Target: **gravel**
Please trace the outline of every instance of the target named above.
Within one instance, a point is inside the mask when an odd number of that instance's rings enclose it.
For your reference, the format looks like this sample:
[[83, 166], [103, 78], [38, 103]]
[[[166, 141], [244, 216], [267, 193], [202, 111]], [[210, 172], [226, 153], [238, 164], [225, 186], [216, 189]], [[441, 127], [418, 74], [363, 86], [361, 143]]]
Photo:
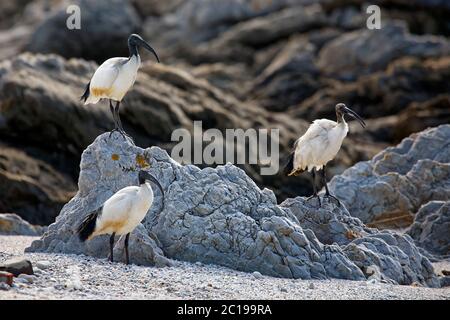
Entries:
[[38, 261], [46, 261], [46, 269], [35, 268], [37, 271], [32, 283], [26, 281], [17, 282], [15, 277], [15, 285], [8, 290], [0, 290], [0, 300], [9, 299], [338, 299], [443, 299], [450, 300], [450, 287], [438, 289], [415, 286], [402, 286], [381, 283], [377, 281], [321, 280], [306, 280], [284, 279], [235, 271], [227, 268], [211, 265], [197, 264], [175, 261], [174, 266], [162, 268], [127, 265], [81, 255], [36, 253], [23, 253], [25, 248], [37, 237], [17, 236], [0, 236], [0, 261], [16, 256], [24, 255], [36, 266]]

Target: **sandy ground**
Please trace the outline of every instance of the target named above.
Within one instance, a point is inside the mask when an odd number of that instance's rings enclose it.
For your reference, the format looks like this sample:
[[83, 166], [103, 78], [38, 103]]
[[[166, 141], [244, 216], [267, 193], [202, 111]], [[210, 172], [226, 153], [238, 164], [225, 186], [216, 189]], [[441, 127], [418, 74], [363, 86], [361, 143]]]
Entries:
[[37, 261], [47, 260], [51, 266], [43, 270], [35, 268], [36, 276], [30, 284], [26, 279], [16, 280], [16, 284], [8, 290], [0, 290], [0, 300], [7, 299], [445, 299], [450, 300], [450, 287], [435, 289], [422, 287], [404, 286], [358, 281], [336, 280], [301, 280], [283, 279], [236, 271], [218, 266], [177, 262], [174, 267], [158, 268], [153, 267], [127, 266], [121, 263], [111, 263], [103, 259], [96, 259], [91, 257], [75, 255], [32, 253], [23, 253], [24, 249], [36, 238], [21, 236], [0, 236], [0, 261], [15, 256], [24, 256], [35, 265]]

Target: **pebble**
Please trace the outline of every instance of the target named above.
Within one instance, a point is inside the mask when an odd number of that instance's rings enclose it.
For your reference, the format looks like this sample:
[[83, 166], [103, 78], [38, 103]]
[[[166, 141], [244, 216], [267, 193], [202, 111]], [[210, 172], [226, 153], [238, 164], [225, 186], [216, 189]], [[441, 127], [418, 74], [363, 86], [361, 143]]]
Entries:
[[15, 283], [18, 284], [27, 284], [30, 282], [27, 279], [19, 277], [15, 278]]
[[280, 291], [283, 292], [287, 292], [288, 290], [284, 287], [280, 287]]
[[31, 275], [25, 274], [21, 274], [17, 277], [20, 279], [23, 279], [27, 281], [28, 283], [33, 284], [36, 278], [37, 277], [35, 277]]
[[51, 265], [52, 264], [48, 261], [46, 260], [42, 260], [37, 262], [36, 263], [36, 267], [42, 270], [48, 269]]
[[309, 285], [309, 289], [315, 289], [315, 287], [314, 283], [310, 283]]
[[261, 273], [257, 271], [256, 271], [252, 273], [253, 277], [257, 279], [262, 279], [263, 277]]
[[2, 282], [1, 284], [0, 282], [0, 290], [6, 291], [10, 290], [11, 287], [7, 284]]

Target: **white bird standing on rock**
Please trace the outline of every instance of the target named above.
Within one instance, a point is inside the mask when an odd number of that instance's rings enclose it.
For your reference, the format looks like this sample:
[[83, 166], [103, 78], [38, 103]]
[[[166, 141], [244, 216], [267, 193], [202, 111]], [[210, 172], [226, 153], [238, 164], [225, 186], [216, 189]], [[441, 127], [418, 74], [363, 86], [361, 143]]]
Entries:
[[322, 182], [326, 188], [325, 197], [334, 198], [340, 206], [340, 201], [334, 196], [330, 194], [327, 185], [325, 169], [326, 164], [335, 157], [341, 147], [342, 143], [348, 132], [348, 126], [344, 118], [346, 114], [358, 120], [363, 128], [366, 125], [362, 118], [355, 112], [347, 107], [342, 103], [338, 103], [335, 108], [337, 118], [337, 122], [326, 119], [320, 119], [313, 121], [304, 135], [297, 140], [294, 145], [294, 149], [291, 154], [286, 169], [287, 176], [296, 176], [305, 170], [312, 172], [313, 186], [314, 193], [307, 200], [317, 197], [321, 206], [320, 198], [318, 195], [315, 182], [316, 178], [316, 170], [322, 170]]
[[[98, 67], [87, 86], [84, 93], [81, 98], [85, 104], [94, 104], [103, 98], [109, 99], [110, 108], [115, 124], [115, 128], [110, 132], [119, 131], [123, 136], [127, 135], [123, 129], [119, 113], [120, 102], [136, 80], [137, 74], [141, 61], [138, 51], [138, 46], [142, 46], [154, 54], [158, 62], [160, 62], [158, 56], [153, 48], [137, 34], [131, 34], [128, 39], [129, 57], [117, 57], [106, 60], [103, 64]], [[116, 106], [113, 108], [113, 101], [117, 101]]]
[[86, 216], [78, 227], [77, 232], [81, 241], [85, 241], [99, 235], [107, 234], [111, 234], [110, 241], [110, 259], [113, 263], [113, 251], [115, 234], [122, 235], [126, 234], [125, 241], [125, 245], [126, 263], [129, 264], [129, 258], [128, 247], [129, 235], [144, 218], [146, 214], [151, 207], [153, 202], [153, 192], [149, 182], [155, 183], [160, 190], [163, 196], [163, 204], [164, 202], [164, 193], [161, 186], [154, 176], [145, 171], [141, 170], [138, 176], [139, 182], [139, 186], [129, 186], [122, 189], [117, 192], [112, 196], [98, 209]]

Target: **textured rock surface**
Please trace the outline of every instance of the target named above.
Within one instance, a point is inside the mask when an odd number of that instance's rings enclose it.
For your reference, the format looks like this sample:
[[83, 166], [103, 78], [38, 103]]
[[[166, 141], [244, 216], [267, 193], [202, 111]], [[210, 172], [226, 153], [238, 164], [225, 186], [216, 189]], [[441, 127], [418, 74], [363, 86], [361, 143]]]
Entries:
[[[341, 79], [350, 80], [354, 77], [370, 73], [385, 68], [388, 62], [393, 60], [402, 56], [427, 57], [436, 57], [450, 54], [450, 43], [446, 38], [442, 37], [429, 38], [425, 39], [420, 37], [409, 34], [405, 25], [397, 23], [387, 23], [380, 30], [372, 31], [374, 30], [363, 29], [346, 34], [332, 41], [323, 48], [320, 53], [318, 64], [324, 73]], [[382, 42], [383, 44], [383, 50], [375, 50]]]
[[415, 217], [414, 222], [410, 227], [407, 232], [416, 242], [420, 247], [424, 248], [434, 255], [443, 257], [444, 258], [450, 258], [450, 201], [431, 201], [420, 208]]
[[39, 25], [30, 39], [26, 49], [31, 52], [48, 53], [55, 53], [65, 57], [83, 57], [88, 60], [95, 60], [100, 63], [109, 58], [115, 56], [127, 56], [128, 52], [127, 43], [127, 39], [130, 34], [139, 31], [140, 19], [137, 13], [127, 0], [101, 0], [97, 1], [79, 0], [71, 3], [71, 5], [78, 5], [80, 9], [81, 17], [80, 29], [69, 29], [66, 25], [69, 16], [67, 12], [67, 5], [61, 6], [61, 9], [46, 19], [43, 23]]
[[[43, 161], [34, 158], [22, 151], [11, 147], [0, 144], [0, 212], [14, 212], [32, 224], [50, 224], [58, 214], [62, 207], [75, 193], [76, 187], [69, 177], [63, 175]], [[22, 225], [23, 222], [13, 219], [18, 223]], [[12, 225], [12, 230], [16, 230]]]
[[414, 215], [422, 205], [432, 200], [450, 200], [450, 125], [442, 125], [438, 127], [429, 129], [406, 138], [397, 146], [386, 149], [369, 161], [359, 163], [345, 171], [342, 175], [334, 177], [329, 184], [331, 190], [345, 203], [352, 215], [359, 218], [364, 222], [382, 227], [391, 226], [407, 226], [412, 223]]
[[[263, 274], [281, 277], [310, 279], [340, 278], [362, 280], [371, 275], [372, 265], [376, 266], [383, 280], [406, 284], [417, 282], [433, 286], [438, 285], [430, 262], [420, 254], [408, 236], [398, 236], [366, 228], [358, 219], [352, 218], [346, 210], [330, 204], [319, 210], [307, 206], [300, 197], [278, 206], [273, 192], [267, 189], [261, 190], [241, 169], [229, 164], [215, 168], [200, 169], [192, 165], [182, 166], [172, 160], [166, 152], [156, 147], [144, 150], [124, 142], [120, 136], [104, 134], [100, 136], [83, 152], [78, 193], [63, 209], [56, 222], [50, 226], [42, 239], [34, 242], [27, 251], [82, 253], [102, 257], [108, 255], [107, 236], [96, 238], [82, 245], [74, 233], [75, 228], [85, 215], [99, 206], [118, 189], [136, 183], [137, 171], [142, 168], [148, 169], [158, 178], [165, 191], [164, 208], [161, 202], [161, 195], [156, 191], [155, 203], [143, 222], [132, 234], [131, 249], [131, 261], [141, 264], [170, 264], [169, 258], [194, 262], [213, 263], [244, 271], [257, 271]], [[307, 214], [320, 221], [328, 219], [330, 225], [324, 230], [316, 229], [305, 221], [306, 229], [301, 226]]]
[[5, 213], [0, 215], [0, 235], [18, 235], [37, 236], [43, 234], [43, 228], [38, 226], [34, 226], [30, 224], [19, 216], [15, 214], [9, 214]]

